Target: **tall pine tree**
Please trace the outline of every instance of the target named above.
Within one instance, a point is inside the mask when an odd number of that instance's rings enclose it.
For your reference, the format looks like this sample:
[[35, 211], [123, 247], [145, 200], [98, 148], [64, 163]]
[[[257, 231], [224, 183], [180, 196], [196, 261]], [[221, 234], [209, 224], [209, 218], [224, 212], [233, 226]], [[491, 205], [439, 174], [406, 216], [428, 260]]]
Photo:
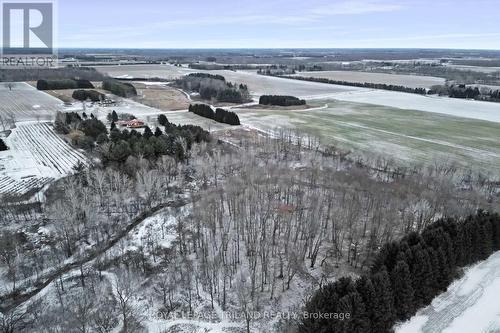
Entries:
[[404, 261], [398, 261], [398, 262], [391, 273], [391, 277], [392, 287], [394, 298], [394, 304], [395, 314], [398, 319], [402, 320], [406, 320], [411, 317], [415, 308], [414, 303], [414, 293], [412, 285], [412, 281], [408, 264]]

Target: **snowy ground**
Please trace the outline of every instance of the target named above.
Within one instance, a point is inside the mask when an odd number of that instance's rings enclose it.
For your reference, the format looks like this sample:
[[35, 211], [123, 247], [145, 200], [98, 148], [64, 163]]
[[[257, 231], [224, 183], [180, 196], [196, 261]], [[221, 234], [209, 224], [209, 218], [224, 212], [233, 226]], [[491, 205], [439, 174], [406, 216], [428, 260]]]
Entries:
[[460, 117], [496, 122], [500, 122], [500, 103], [476, 101], [443, 97], [429, 96], [381, 90], [366, 90], [343, 93], [339, 93], [332, 97], [338, 100], [351, 102], [364, 103], [404, 109], [444, 114]]
[[325, 95], [330, 95], [338, 92], [353, 91], [358, 90], [358, 88], [352, 87], [331, 85], [313, 82], [302, 81], [259, 75], [255, 72], [243, 71], [217, 70], [212, 71], [202, 70], [194, 70], [186, 68], [181, 68], [170, 65], [140, 65], [136, 66], [110, 66], [96, 67], [97, 70], [119, 78], [123, 77], [127, 78], [136, 77], [140, 78], [157, 77], [167, 79], [172, 79], [186, 74], [199, 72], [223, 75], [227, 81], [246, 84], [253, 95], [258, 96], [266, 94], [281, 95], [291, 95], [303, 98], [308, 98]]
[[[320, 137], [325, 144], [332, 144], [355, 153], [370, 154], [389, 157], [405, 162], [432, 164], [437, 161], [442, 163], [455, 162], [465, 167], [481, 168], [490, 172], [500, 172], [500, 144], [497, 139], [500, 128], [500, 123], [483, 121], [438, 114], [373, 105], [329, 100], [317, 100], [310, 103], [321, 107], [317, 109], [299, 111], [275, 110], [235, 109], [243, 125], [269, 131], [281, 127], [291, 128]], [[329, 107], [324, 108], [325, 101]]]
[[[170, 65], [143, 65], [139, 66], [109, 66], [97, 69], [120, 78], [124, 76], [131, 77], [160, 77], [170, 79], [194, 72], [202, 72], [223, 75], [228, 81], [247, 84], [254, 97], [265, 94], [286, 95], [291, 95], [307, 99], [335, 99], [345, 101], [371, 104], [397, 108], [444, 114], [475, 119], [500, 122], [500, 103], [474, 101], [444, 97], [430, 97], [413, 94], [397, 92], [326, 84], [258, 75], [254, 72], [221, 70], [207, 71], [175, 67]], [[426, 81], [426, 85], [430, 83]]]
[[500, 332], [500, 303], [498, 299], [500, 292], [500, 252], [498, 252], [485, 261], [468, 269], [463, 278], [453, 283], [447, 291], [436, 298], [431, 305], [420, 311], [409, 321], [396, 328], [396, 333], [467, 333], [474, 332], [481, 333]]
[[73, 148], [55, 133], [51, 125], [47, 123], [25, 122], [27, 123], [16, 123], [17, 127], [13, 129], [11, 135], [4, 140], [10, 149], [0, 153], [0, 194], [16, 194], [21, 195], [34, 188], [40, 188], [52, 180], [60, 178], [70, 173], [75, 165], [86, 160], [84, 155]]
[[[40, 91], [26, 83], [4, 83], [0, 85], [0, 116], [4, 118], [14, 117], [16, 121], [47, 120], [52, 120], [56, 112], [62, 109], [63, 102], [60, 100], [44, 92]], [[9, 84], [12, 84], [12, 90], [9, 89]]]

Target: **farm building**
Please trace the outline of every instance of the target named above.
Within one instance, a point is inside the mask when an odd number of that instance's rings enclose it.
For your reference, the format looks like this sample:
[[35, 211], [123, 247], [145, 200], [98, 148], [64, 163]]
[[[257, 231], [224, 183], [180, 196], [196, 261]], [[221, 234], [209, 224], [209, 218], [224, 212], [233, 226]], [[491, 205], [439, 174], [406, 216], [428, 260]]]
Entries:
[[145, 126], [145, 123], [142, 121], [135, 119], [131, 119], [133, 120], [121, 121], [117, 122], [118, 125], [129, 128], [141, 128]]

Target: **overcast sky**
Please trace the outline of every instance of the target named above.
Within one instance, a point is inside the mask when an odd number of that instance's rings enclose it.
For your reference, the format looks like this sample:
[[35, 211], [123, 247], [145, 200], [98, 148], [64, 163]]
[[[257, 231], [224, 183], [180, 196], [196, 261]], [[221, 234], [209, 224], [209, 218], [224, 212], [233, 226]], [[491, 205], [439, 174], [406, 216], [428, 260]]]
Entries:
[[205, 1], [195, 0], [58, 0], [58, 47], [157, 48], [325, 48], [380, 48], [389, 47], [412, 48], [455, 48], [500, 49], [500, 0], [356, 0], [352, 1], [334, 0], [219, 0]]

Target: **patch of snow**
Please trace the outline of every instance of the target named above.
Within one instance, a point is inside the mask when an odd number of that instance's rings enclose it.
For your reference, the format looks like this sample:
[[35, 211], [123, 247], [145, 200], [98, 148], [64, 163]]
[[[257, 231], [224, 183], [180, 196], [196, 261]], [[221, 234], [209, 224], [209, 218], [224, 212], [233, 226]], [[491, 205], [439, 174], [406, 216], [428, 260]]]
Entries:
[[366, 90], [361, 90], [335, 94], [331, 95], [332, 98], [343, 101], [371, 104], [392, 107], [402, 109], [412, 110], [436, 113], [466, 118], [495, 122], [500, 122], [500, 103], [477, 101], [435, 96], [424, 96], [416, 94], [379, 90]]

